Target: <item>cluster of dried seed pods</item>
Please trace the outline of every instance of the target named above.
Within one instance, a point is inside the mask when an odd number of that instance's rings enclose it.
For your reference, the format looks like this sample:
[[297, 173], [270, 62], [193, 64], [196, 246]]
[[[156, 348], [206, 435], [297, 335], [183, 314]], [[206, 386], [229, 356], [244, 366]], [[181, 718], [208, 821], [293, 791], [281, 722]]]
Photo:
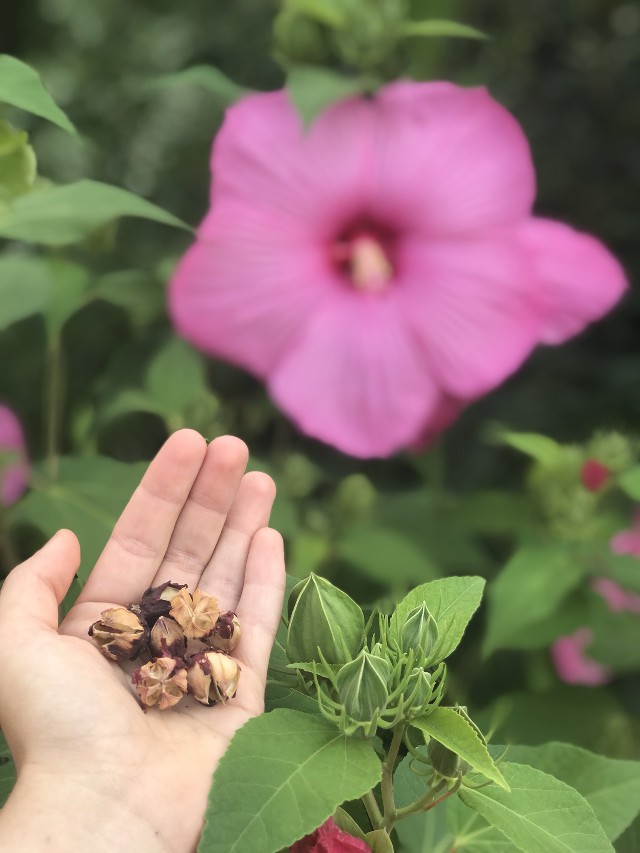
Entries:
[[221, 613], [216, 599], [198, 588], [191, 595], [185, 586], [170, 581], [144, 592], [139, 604], [111, 608], [102, 612], [101, 619], [91, 626], [88, 632], [104, 655], [112, 661], [134, 660], [143, 655], [149, 660], [133, 672], [132, 681], [144, 707], [156, 706], [161, 710], [174, 706], [188, 692], [204, 705], [223, 703], [235, 695], [240, 675], [240, 666], [228, 655], [239, 643], [241, 631], [237, 616], [232, 611]]

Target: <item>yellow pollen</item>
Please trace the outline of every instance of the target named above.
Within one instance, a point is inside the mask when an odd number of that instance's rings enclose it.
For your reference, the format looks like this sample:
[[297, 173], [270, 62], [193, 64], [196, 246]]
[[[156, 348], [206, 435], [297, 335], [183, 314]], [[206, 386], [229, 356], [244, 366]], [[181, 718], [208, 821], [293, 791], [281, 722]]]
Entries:
[[355, 238], [350, 244], [350, 270], [353, 283], [356, 288], [361, 290], [376, 291], [383, 290], [393, 274], [393, 269], [380, 243], [376, 239], [366, 235], [362, 235]]

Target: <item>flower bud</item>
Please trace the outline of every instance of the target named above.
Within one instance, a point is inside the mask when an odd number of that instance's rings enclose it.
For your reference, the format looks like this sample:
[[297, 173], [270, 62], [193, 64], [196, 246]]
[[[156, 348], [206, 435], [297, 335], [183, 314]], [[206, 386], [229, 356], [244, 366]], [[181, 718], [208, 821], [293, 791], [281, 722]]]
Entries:
[[356, 659], [344, 665], [337, 674], [336, 683], [339, 699], [351, 719], [364, 723], [372, 721], [378, 713], [384, 709], [389, 695], [388, 690], [388, 684], [391, 674], [391, 664], [386, 660], [363, 650]]
[[583, 463], [580, 474], [583, 486], [589, 491], [594, 492], [598, 492], [605, 486], [611, 475], [611, 470], [596, 459], [589, 459]]
[[169, 581], [156, 587], [150, 588], [143, 593], [139, 607], [141, 613], [147, 624], [151, 627], [160, 616], [168, 616], [170, 609], [172, 600], [186, 585]]
[[429, 760], [434, 770], [442, 776], [449, 779], [456, 779], [462, 776], [469, 770], [469, 766], [467, 762], [462, 760], [457, 754], [434, 739], [432, 738], [429, 742], [427, 749]]
[[423, 669], [415, 668], [412, 672], [405, 692], [411, 703], [410, 708], [416, 712], [425, 707], [432, 695], [432, 682], [431, 675]]
[[417, 659], [422, 656], [427, 657], [433, 652], [438, 639], [438, 628], [435, 620], [424, 602], [421, 605], [409, 611], [401, 631], [401, 646], [406, 653], [413, 649]]
[[168, 657], [162, 657], [135, 670], [132, 675], [132, 682], [137, 690], [143, 705], [149, 707], [157, 704], [160, 711], [171, 707], [181, 700], [187, 689], [187, 673], [184, 667], [179, 665], [177, 661]]
[[162, 656], [166, 657], [183, 658], [186, 652], [186, 640], [183, 632], [180, 626], [173, 620], [169, 617], [160, 616], [157, 620], [150, 633], [149, 646], [153, 654], [158, 657]]
[[233, 651], [239, 643], [241, 636], [241, 630], [240, 623], [236, 614], [230, 611], [220, 615], [217, 620], [213, 633], [202, 639], [206, 644], [220, 651], [229, 652]]
[[187, 672], [188, 691], [201, 703], [207, 705], [213, 705], [219, 702], [226, 702], [235, 695], [241, 672], [239, 665], [224, 653], [216, 651], [207, 651], [194, 656]]
[[322, 662], [321, 653], [328, 664], [344, 664], [354, 659], [362, 647], [364, 636], [364, 617], [361, 609], [348, 595], [334, 586], [327, 580], [312, 573], [292, 589], [289, 600], [289, 611], [290, 617], [287, 641], [287, 653], [290, 663]]
[[200, 589], [196, 589], [192, 596], [186, 589], [182, 589], [172, 600], [169, 615], [182, 627], [185, 637], [194, 639], [203, 638], [214, 630], [220, 612], [217, 600]]
[[112, 660], [127, 659], [133, 660], [141, 651], [148, 637], [148, 629], [136, 614], [124, 607], [116, 607], [103, 611], [100, 620], [91, 625], [88, 632], [97, 644], [101, 652], [108, 658]]

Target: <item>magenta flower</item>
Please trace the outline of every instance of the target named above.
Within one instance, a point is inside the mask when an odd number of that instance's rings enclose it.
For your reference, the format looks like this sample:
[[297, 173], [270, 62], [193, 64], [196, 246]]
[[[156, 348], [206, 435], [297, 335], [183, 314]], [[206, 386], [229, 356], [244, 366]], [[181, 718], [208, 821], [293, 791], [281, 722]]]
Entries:
[[291, 846], [290, 853], [370, 853], [370, 847], [366, 842], [349, 834], [338, 827], [333, 818], [329, 818], [326, 822], [312, 833], [301, 839]]
[[[0, 503], [7, 506], [18, 500], [26, 489], [29, 476], [29, 468], [27, 460], [25, 440], [20, 422], [12, 410], [0, 404]], [[6, 459], [2, 459], [2, 454], [7, 454]]]
[[551, 649], [552, 660], [559, 678], [568, 684], [591, 686], [598, 686], [608, 682], [611, 676], [607, 669], [586, 655], [585, 650], [591, 644], [593, 637], [591, 630], [587, 628], [580, 628], [573, 634], [556, 640]]
[[[592, 587], [605, 601], [612, 612], [628, 612], [640, 615], [640, 596], [633, 592], [627, 590], [611, 579], [603, 577], [593, 579]], [[640, 517], [636, 514], [634, 525], [631, 529], [621, 531], [613, 536], [610, 543], [611, 550], [618, 555], [625, 555], [640, 558]], [[640, 559], [638, 559], [638, 571], [640, 576]]]
[[520, 366], [539, 342], [557, 345], [611, 309], [626, 287], [622, 269], [600, 242], [563, 224], [532, 216], [536, 178], [527, 141], [516, 120], [483, 89], [464, 89], [448, 83], [399, 82], [382, 88], [373, 99], [353, 98], [330, 108], [305, 132], [284, 91], [250, 96], [231, 108], [213, 146], [211, 208], [200, 227], [197, 240], [179, 264], [169, 292], [170, 312], [178, 332], [203, 350], [243, 366], [265, 382], [273, 398], [303, 431], [357, 457], [385, 456], [438, 433], [456, 410], [499, 385]]

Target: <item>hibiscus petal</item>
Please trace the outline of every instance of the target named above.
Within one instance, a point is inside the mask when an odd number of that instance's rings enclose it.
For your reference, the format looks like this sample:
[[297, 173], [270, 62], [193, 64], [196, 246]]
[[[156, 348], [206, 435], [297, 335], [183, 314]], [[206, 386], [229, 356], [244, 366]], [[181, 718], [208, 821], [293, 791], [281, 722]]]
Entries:
[[431, 369], [437, 380], [453, 397], [468, 400], [493, 389], [517, 369], [532, 350], [538, 340], [540, 323], [539, 311], [533, 295], [532, 283], [522, 252], [509, 229], [475, 239], [443, 241], [407, 241], [404, 245], [397, 288], [408, 323], [420, 337]]
[[274, 399], [304, 432], [357, 457], [387, 456], [410, 443], [438, 409], [440, 396], [426, 368], [420, 346], [412, 337], [397, 309], [396, 300], [387, 294], [366, 295], [351, 293], [347, 289], [325, 305], [307, 328], [297, 344], [282, 361], [271, 378], [269, 388]]
[[606, 683], [611, 680], [610, 672], [600, 664], [586, 655], [585, 650], [591, 643], [594, 636], [589, 628], [581, 628], [572, 635], [560, 638], [552, 646], [551, 655], [558, 677], [563, 681], [569, 684], [579, 684], [587, 686], [598, 686]]
[[624, 270], [602, 243], [590, 235], [579, 232], [561, 222], [534, 218], [521, 225], [519, 230], [523, 244], [529, 253], [540, 282], [541, 306], [546, 318], [542, 331], [541, 341], [550, 344], [561, 343], [583, 330], [586, 325], [607, 313], [621, 297], [627, 286]]
[[301, 328], [314, 312], [325, 291], [333, 291], [339, 284], [329, 275], [326, 259], [320, 247], [300, 238], [293, 224], [289, 227], [275, 223], [272, 218], [238, 205], [228, 203], [214, 207], [201, 230], [203, 235], [183, 257], [173, 277], [169, 291], [169, 311], [177, 331], [192, 343], [205, 351], [244, 366], [260, 377], [265, 377], [295, 340]]
[[0, 453], [16, 454], [17, 458], [0, 467], [0, 504], [7, 506], [18, 500], [27, 488], [29, 476], [29, 467], [26, 455], [26, 447], [21, 424], [14, 412], [6, 406], [0, 404]]
[[431, 235], [464, 234], [468, 231], [511, 223], [529, 215], [535, 194], [535, 174], [527, 140], [515, 118], [482, 88], [466, 89], [443, 82], [418, 83], [404, 82], [385, 86], [375, 98], [375, 149], [371, 164], [374, 171], [372, 193], [374, 211], [381, 219]]

